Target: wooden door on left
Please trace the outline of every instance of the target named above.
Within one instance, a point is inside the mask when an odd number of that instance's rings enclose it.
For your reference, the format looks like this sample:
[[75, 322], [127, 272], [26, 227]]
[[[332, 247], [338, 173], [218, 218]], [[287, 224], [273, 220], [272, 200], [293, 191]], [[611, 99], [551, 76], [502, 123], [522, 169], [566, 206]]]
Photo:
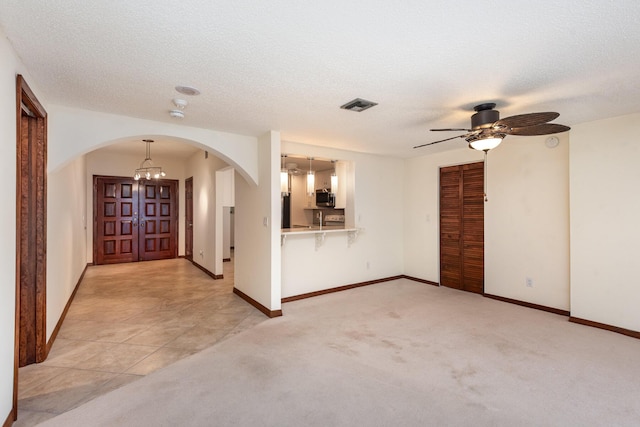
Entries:
[[177, 232], [178, 210], [177, 181], [171, 180], [136, 181], [132, 178], [99, 176], [94, 176], [94, 264], [107, 264], [133, 262], [147, 260], [175, 258], [177, 254]]

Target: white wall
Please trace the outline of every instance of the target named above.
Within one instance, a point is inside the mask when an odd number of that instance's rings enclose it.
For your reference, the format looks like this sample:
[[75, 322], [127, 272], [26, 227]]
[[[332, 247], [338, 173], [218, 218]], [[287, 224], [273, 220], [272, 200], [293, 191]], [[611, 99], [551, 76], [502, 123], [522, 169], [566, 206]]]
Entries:
[[347, 209], [355, 222], [347, 225], [363, 229], [354, 243], [349, 247], [346, 233], [327, 234], [323, 244], [316, 250], [314, 235], [288, 235], [282, 250], [282, 298], [350, 284], [403, 274], [403, 248], [402, 241], [403, 219], [403, 160], [288, 142], [283, 142], [283, 152], [299, 155], [320, 157], [350, 161], [354, 170], [355, 182], [348, 186], [355, 192], [348, 195]]
[[86, 204], [86, 166], [85, 157], [81, 156], [57, 171], [48, 174], [47, 197], [47, 297], [46, 308], [47, 340], [49, 339], [80, 277], [86, 266], [87, 243], [85, 221], [87, 217]]
[[[568, 186], [568, 136], [562, 133], [560, 145], [552, 150], [544, 145], [545, 137], [509, 137], [488, 155], [488, 201], [485, 205], [485, 292], [491, 294], [561, 309], [569, 310], [569, 219]], [[483, 153], [465, 148], [456, 150], [406, 160], [405, 184], [406, 192], [404, 245], [405, 249], [405, 274], [439, 283], [439, 167], [482, 161]], [[526, 277], [533, 279], [533, 287], [526, 287]]]
[[8, 206], [0, 211], [0, 271], [1, 278], [0, 283], [0, 421], [4, 421], [12, 410], [14, 369], [15, 300], [16, 276], [15, 278], [16, 249], [16, 211], [15, 207], [16, 187], [16, 74], [22, 74], [44, 108], [49, 110], [44, 94], [40, 91], [35, 81], [30, 77], [0, 28], [0, 177], [2, 181]]
[[227, 166], [225, 162], [214, 156], [210, 155], [205, 159], [204, 152], [200, 151], [189, 158], [186, 167], [188, 177], [193, 176], [193, 249], [193, 261], [216, 275], [222, 274], [222, 268], [217, 268], [217, 257], [222, 262], [222, 253], [216, 253], [216, 230], [217, 212], [216, 199], [217, 195], [216, 186], [216, 171]]
[[[557, 148], [548, 148], [545, 144], [546, 136], [532, 137], [509, 137], [496, 149], [490, 152], [488, 158], [488, 201], [485, 205], [485, 292], [491, 294], [565, 310], [570, 310], [569, 245], [569, 133], [555, 135], [561, 140]], [[526, 278], [532, 279], [532, 287], [526, 287]]]
[[280, 258], [280, 230], [281, 214], [279, 201], [280, 197], [280, 136], [278, 132], [269, 132], [258, 140], [258, 156], [259, 186], [252, 185], [244, 180], [236, 179], [235, 216], [235, 287], [249, 296], [270, 310], [279, 310], [281, 306], [281, 290], [279, 285], [281, 281]]
[[[0, 273], [3, 277], [0, 281], [0, 421], [4, 421], [12, 409], [14, 368], [15, 297], [16, 230], [15, 232], [16, 214], [14, 207], [0, 210], [0, 226], [2, 238], [0, 242]], [[16, 195], [16, 72], [24, 72], [24, 67], [19, 62], [7, 40], [4, 34], [0, 29], [0, 178], [4, 184], [5, 196], [10, 200], [15, 200]]]
[[[144, 144], [140, 142], [141, 155], [132, 155], [115, 153], [99, 149], [86, 154], [86, 191], [87, 233], [86, 258], [89, 263], [93, 262], [93, 220], [94, 216], [93, 207], [93, 176], [97, 175], [129, 177], [133, 175], [133, 171], [137, 168], [144, 157]], [[184, 196], [185, 161], [170, 157], [154, 156], [154, 164], [162, 166], [163, 170], [167, 174], [165, 179], [179, 180], [179, 199], [178, 212], [179, 216], [178, 245], [178, 255], [184, 255], [185, 215]]]
[[640, 237], [640, 227], [638, 223], [640, 208], [640, 192], [638, 188], [640, 181], [640, 114], [630, 115], [573, 126], [571, 132], [570, 163], [571, 213], [571, 314], [576, 317], [633, 330], [640, 331], [640, 281], [637, 268]]

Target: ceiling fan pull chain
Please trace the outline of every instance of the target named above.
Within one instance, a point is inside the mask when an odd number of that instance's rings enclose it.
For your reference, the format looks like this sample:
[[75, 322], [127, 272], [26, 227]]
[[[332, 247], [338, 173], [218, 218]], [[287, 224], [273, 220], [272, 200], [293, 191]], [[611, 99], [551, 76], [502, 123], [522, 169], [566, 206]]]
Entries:
[[484, 153], [484, 202], [488, 202], [487, 192], [488, 180], [487, 172], [488, 168], [488, 163], [487, 165], [488, 159], [488, 155], [487, 157], [488, 150], [485, 150]]

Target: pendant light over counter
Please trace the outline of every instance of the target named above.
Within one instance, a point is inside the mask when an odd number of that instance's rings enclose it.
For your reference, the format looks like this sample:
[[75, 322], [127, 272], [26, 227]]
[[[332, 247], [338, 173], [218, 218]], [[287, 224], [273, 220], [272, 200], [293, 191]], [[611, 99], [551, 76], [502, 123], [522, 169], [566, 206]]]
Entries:
[[288, 171], [285, 166], [285, 159], [288, 155], [281, 155], [282, 163], [280, 176], [281, 190], [281, 195], [286, 197], [289, 193], [289, 175]]
[[313, 157], [309, 157], [309, 170], [307, 174], [307, 194], [312, 197], [315, 192], [315, 174], [313, 170], [312, 169], [312, 163]]
[[336, 165], [337, 161], [336, 160], [332, 160], [331, 162], [333, 166], [333, 171], [331, 175], [331, 182], [330, 180], [331, 186], [331, 193], [336, 194], [338, 189], [338, 178], [336, 169]]

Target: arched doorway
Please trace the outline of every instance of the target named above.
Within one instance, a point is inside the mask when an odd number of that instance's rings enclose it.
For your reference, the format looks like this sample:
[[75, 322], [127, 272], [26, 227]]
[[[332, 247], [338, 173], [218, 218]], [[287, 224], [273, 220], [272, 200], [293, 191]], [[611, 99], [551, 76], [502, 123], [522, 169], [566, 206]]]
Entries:
[[[224, 160], [193, 142], [160, 135], [153, 135], [153, 162], [167, 172], [162, 181], [174, 181], [178, 183], [175, 211], [180, 213], [176, 229], [177, 239], [176, 256], [187, 256], [192, 262], [215, 278], [221, 278], [223, 257], [222, 248], [222, 206], [233, 206], [233, 187], [235, 168]], [[138, 190], [138, 183], [132, 179], [133, 172], [145, 155], [142, 140], [147, 136], [135, 136], [130, 138], [118, 140], [85, 154], [87, 231], [87, 260], [95, 264], [102, 264], [104, 260], [95, 258], [105, 252], [105, 241], [112, 246], [117, 245], [120, 231], [124, 232], [123, 244], [127, 243], [124, 237], [140, 234], [131, 231], [132, 225], [143, 226], [146, 216], [145, 192], [151, 190], [152, 195], [158, 196], [159, 192], [154, 190], [154, 178], [144, 182], [142, 190]], [[139, 257], [131, 258], [131, 254], [140, 252], [127, 246], [125, 254], [118, 258], [115, 250], [114, 261], [137, 261]], [[120, 214], [125, 215], [122, 219], [123, 230], [117, 227]], [[187, 194], [193, 206], [187, 207], [185, 202]], [[141, 205], [132, 207], [132, 201], [140, 200]], [[187, 254], [187, 242], [191, 248]], [[192, 188], [186, 188], [187, 181]], [[109, 237], [103, 239], [105, 232]], [[110, 196], [105, 199], [106, 192]], [[167, 208], [167, 212], [174, 210]]]
[[[51, 345], [88, 262], [90, 247], [87, 243], [93, 213], [86, 207], [88, 202], [87, 194], [91, 186], [87, 180], [86, 155], [94, 150], [118, 143], [150, 137], [164, 136], [184, 145], [190, 145], [210, 153], [235, 170], [240, 182], [244, 216], [237, 222], [240, 228], [250, 224], [240, 240], [245, 252], [241, 257], [236, 251], [236, 262], [242, 258], [243, 279], [239, 281], [237, 275], [235, 282], [247, 284], [238, 288], [239, 294], [269, 316], [280, 315], [279, 276], [269, 273], [271, 267], [261, 261], [270, 259], [270, 264], [279, 265], [279, 259], [272, 260], [269, 254], [278, 240], [277, 230], [265, 229], [270, 232], [256, 238], [253, 227], [257, 215], [262, 227], [264, 211], [270, 211], [272, 178], [277, 172], [270, 164], [279, 151], [279, 134], [270, 132], [260, 139], [212, 131], [152, 122], [54, 106], [56, 121], [55, 131], [49, 135], [50, 145], [47, 180], [49, 192], [53, 192], [47, 216], [49, 241], [47, 256], [47, 284], [48, 288], [47, 313], [50, 319], [46, 329], [47, 346]], [[258, 168], [263, 185], [258, 184]], [[268, 153], [263, 149], [259, 150], [260, 146], [270, 149]], [[123, 138], [122, 134], [134, 136]], [[254, 277], [258, 271], [259, 281]]]

